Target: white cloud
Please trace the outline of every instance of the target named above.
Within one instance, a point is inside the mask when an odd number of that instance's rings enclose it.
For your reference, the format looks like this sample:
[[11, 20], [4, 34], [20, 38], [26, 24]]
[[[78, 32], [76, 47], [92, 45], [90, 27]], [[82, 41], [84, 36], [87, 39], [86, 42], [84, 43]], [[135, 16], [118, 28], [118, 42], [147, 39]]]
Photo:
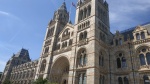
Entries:
[[0, 11], [0, 14], [5, 15], [9, 15], [9, 13], [2, 11]]
[[[137, 16], [142, 16], [142, 14], [144, 14], [148, 12], [150, 12], [150, 7], [149, 3], [150, 5], [150, 0], [142, 0], [144, 1], [138, 0], [118, 0], [112, 1], [114, 0], [108, 0], [110, 11], [110, 23], [112, 27], [117, 27], [119, 31], [120, 30], [124, 30], [125, 28], [129, 28], [133, 26], [136, 26], [138, 24], [142, 24], [140, 20], [137, 20], [143, 17], [139, 17]], [[117, 29], [114, 28], [110, 28], [114, 31]], [[146, 21], [142, 23], [148, 22]], [[135, 16], [136, 18], [136, 19], [134, 18]]]
[[4, 11], [0, 11], [0, 15], [8, 16], [10, 18], [21, 21], [22, 20], [18, 17], [10, 13]]

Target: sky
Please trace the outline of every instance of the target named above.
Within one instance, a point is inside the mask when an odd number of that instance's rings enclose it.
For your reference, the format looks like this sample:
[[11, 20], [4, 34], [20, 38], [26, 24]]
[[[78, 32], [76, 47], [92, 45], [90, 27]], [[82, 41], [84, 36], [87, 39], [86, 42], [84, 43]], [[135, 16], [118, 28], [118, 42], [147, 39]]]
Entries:
[[[13, 54], [13, 53], [17, 53], [21, 48], [24, 48], [29, 50], [30, 57], [33, 61], [39, 58], [41, 53], [42, 46], [45, 34], [48, 23], [53, 17], [54, 11], [58, 9], [62, 4], [64, 0], [0, 0], [0, 72], [3, 72], [6, 62], [10, 59]], [[107, 1], [109, 5], [110, 28], [112, 33], [115, 33], [116, 30], [122, 31], [129, 28], [145, 23], [150, 22], [150, 0], [107, 0]], [[75, 13], [76, 9], [70, 5], [73, 1], [76, 5], [77, 1], [78, 0], [66, 0], [65, 1], [67, 5], [67, 9], [70, 13], [71, 20], [74, 24]]]

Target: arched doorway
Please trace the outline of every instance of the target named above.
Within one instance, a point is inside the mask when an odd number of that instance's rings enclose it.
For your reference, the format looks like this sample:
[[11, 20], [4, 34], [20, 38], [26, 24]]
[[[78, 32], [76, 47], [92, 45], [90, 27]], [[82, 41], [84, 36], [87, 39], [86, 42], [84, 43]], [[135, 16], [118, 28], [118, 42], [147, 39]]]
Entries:
[[68, 84], [67, 81], [68, 81], [69, 67], [69, 62], [67, 58], [65, 57], [61, 57], [57, 59], [52, 66], [51, 72], [50, 75], [50, 80], [52, 83], [63, 84]]

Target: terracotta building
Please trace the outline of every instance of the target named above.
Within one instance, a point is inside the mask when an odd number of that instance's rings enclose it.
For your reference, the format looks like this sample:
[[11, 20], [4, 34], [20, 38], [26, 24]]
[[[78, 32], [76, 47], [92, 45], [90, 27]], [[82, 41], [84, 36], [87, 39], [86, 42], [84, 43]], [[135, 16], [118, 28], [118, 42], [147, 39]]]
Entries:
[[[18, 54], [14, 54], [7, 64], [3, 74], [2, 79], [8, 78], [15, 84], [30, 84], [35, 79], [42, 77], [47, 79], [51, 82], [62, 84], [150, 84], [149, 77], [150, 79], [150, 23], [148, 23], [131, 28], [124, 31], [118, 31], [114, 34], [110, 33], [109, 16], [109, 7], [107, 2], [102, 0], [79, 0], [77, 3], [76, 9], [75, 24], [72, 24], [69, 20], [69, 13], [67, 10], [65, 1], [59, 9], [54, 12], [53, 19], [49, 23], [47, 27], [46, 33], [42, 49], [42, 53], [39, 59], [35, 61], [31, 61], [28, 53], [23, 53], [19, 56]], [[27, 52], [24, 48], [23, 50]]]

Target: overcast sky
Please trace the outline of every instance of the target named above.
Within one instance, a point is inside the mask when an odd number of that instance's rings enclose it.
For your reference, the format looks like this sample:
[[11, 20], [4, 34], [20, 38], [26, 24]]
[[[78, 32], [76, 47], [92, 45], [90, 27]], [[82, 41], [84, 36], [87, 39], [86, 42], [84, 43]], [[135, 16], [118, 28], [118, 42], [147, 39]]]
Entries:
[[[13, 53], [16, 53], [22, 48], [28, 49], [32, 60], [38, 59], [40, 55], [43, 42], [46, 30], [47, 25], [53, 16], [54, 11], [58, 9], [60, 7], [64, 0], [0, 0], [0, 71], [3, 71], [4, 67], [6, 63], [11, 57]], [[121, 31], [144, 23], [150, 22], [150, 0], [107, 0], [108, 4], [109, 2], [110, 23], [111, 28], [110, 28], [113, 33], [117, 30]], [[70, 11], [71, 3], [72, 2], [76, 3], [78, 1], [76, 0], [66, 0], [67, 7], [68, 11]], [[73, 6], [71, 9], [71, 19], [73, 23], [74, 21], [75, 13], [75, 9]]]

